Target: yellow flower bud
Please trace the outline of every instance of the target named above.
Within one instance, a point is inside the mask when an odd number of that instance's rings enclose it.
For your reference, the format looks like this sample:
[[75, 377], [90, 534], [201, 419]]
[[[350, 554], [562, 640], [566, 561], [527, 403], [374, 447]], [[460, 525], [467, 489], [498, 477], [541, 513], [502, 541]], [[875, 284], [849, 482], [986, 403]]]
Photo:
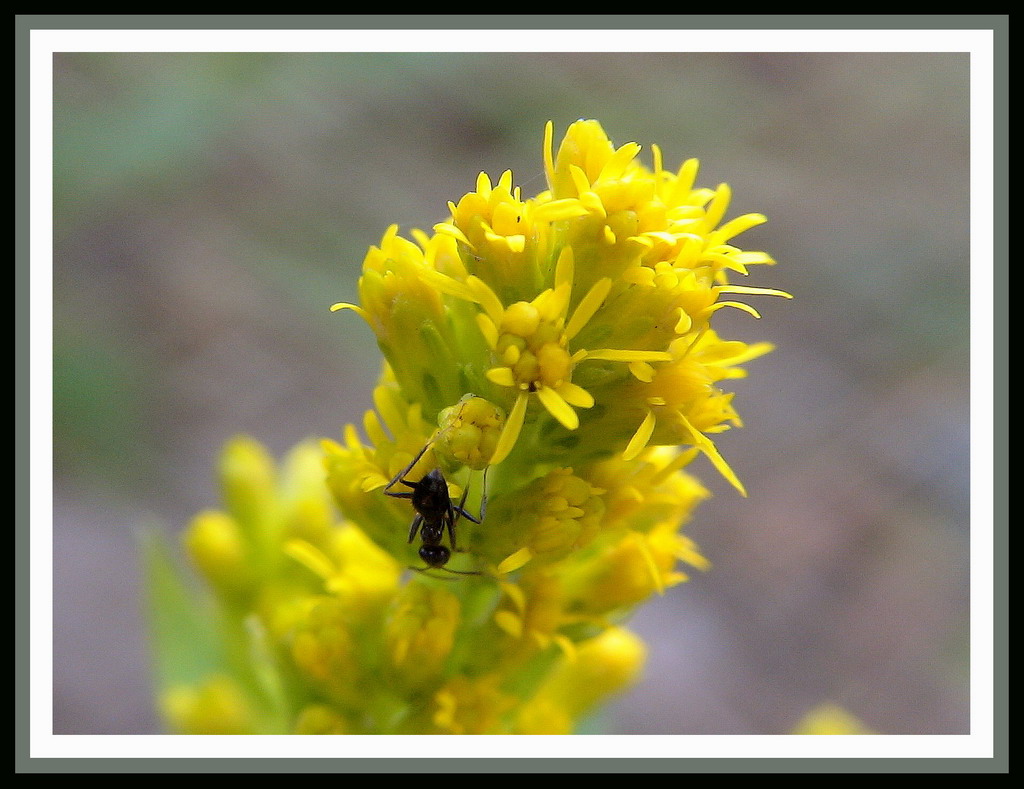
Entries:
[[237, 522], [225, 513], [209, 510], [196, 515], [182, 537], [188, 554], [203, 575], [216, 587], [233, 596], [249, 589], [255, 579], [249, 561], [249, 552]]
[[441, 411], [438, 417], [437, 449], [472, 469], [480, 470], [486, 467], [492, 458], [505, 424], [505, 413], [500, 407], [481, 397], [468, 393], [462, 397], [458, 403]]
[[211, 678], [198, 687], [178, 686], [166, 691], [161, 700], [162, 712], [174, 730], [183, 734], [204, 735], [216, 734], [231, 735], [256, 733], [253, 709], [236, 683], [226, 676], [218, 675]]
[[592, 709], [637, 681], [646, 659], [646, 648], [639, 638], [625, 629], [614, 627], [579, 645], [573, 658], [563, 657], [546, 678], [536, 694], [517, 719], [517, 733], [569, 733], [565, 728], [567, 721], [577, 721]]
[[460, 605], [458, 599], [447, 590], [413, 582], [402, 589], [385, 624], [385, 639], [391, 664], [401, 683], [416, 686], [435, 680], [440, 676], [444, 663], [452, 648], [460, 619]]
[[351, 733], [352, 729], [347, 720], [335, 710], [324, 704], [312, 704], [305, 707], [299, 714], [295, 723], [295, 734], [327, 735]]

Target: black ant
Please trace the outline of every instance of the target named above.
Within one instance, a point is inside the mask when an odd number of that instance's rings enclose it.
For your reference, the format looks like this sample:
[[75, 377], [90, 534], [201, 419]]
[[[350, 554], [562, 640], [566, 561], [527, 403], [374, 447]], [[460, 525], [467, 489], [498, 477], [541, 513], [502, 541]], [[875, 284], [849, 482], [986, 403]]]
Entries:
[[[411, 524], [408, 542], [412, 543], [418, 532], [423, 542], [418, 551], [420, 557], [426, 564], [427, 568], [412, 568], [422, 572], [431, 569], [442, 569], [447, 572], [466, 575], [479, 575], [477, 572], [453, 570], [444, 566], [450, 560], [452, 552], [456, 550], [456, 525], [461, 516], [479, 525], [484, 515], [486, 496], [482, 499], [480, 520], [464, 510], [469, 486], [464, 490], [458, 505], [453, 504], [446, 481], [440, 469], [436, 467], [417, 482], [411, 482], [405, 478], [430, 446], [429, 441], [415, 458], [390, 481], [383, 491], [388, 496], [410, 500], [417, 514]], [[390, 489], [399, 482], [413, 489], [408, 492], [395, 492]], [[451, 550], [441, 543], [446, 529], [448, 534]]]

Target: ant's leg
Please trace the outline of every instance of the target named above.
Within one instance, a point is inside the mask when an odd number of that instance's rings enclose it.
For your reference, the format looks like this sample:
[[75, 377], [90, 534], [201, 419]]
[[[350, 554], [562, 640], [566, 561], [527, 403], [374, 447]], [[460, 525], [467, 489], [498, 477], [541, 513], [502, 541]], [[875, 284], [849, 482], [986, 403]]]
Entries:
[[464, 490], [458, 506], [452, 506], [449, 502], [449, 510], [447, 522], [449, 535], [451, 546], [453, 551], [457, 550], [456, 545], [456, 535], [455, 530], [457, 522], [460, 516], [465, 516], [471, 520], [475, 520], [464, 511], [464, 504], [468, 495], [469, 485]]
[[484, 519], [486, 510], [487, 498], [486, 477], [489, 466], [484, 468], [483, 477], [483, 482], [484, 486], [480, 506], [480, 514], [479, 518], [473, 516], [464, 510], [462, 504], [465, 500], [465, 496], [457, 509], [461, 515], [475, 523], [480, 524]]
[[467, 486], [460, 501], [459, 505], [452, 507], [453, 511], [460, 517], [464, 517], [476, 524], [480, 524], [482, 522], [464, 509], [464, 504], [468, 495], [469, 486], [467, 483]]
[[423, 520], [423, 518], [421, 515], [417, 514], [413, 520], [411, 525], [408, 542], [411, 544], [415, 538], [418, 531]]
[[[432, 444], [432, 440], [427, 442], [424, 446], [408, 465], [395, 475], [382, 491], [387, 495], [400, 498], [411, 498], [411, 493], [394, 493], [389, 491], [393, 486], [400, 481], [405, 482], [404, 477], [416, 464], [430, 447]], [[410, 486], [415, 487], [415, 485]]]
[[485, 516], [487, 501], [487, 473], [490, 467], [488, 464], [483, 471], [483, 490], [480, 505], [480, 513], [479, 518], [481, 523], [484, 520]]

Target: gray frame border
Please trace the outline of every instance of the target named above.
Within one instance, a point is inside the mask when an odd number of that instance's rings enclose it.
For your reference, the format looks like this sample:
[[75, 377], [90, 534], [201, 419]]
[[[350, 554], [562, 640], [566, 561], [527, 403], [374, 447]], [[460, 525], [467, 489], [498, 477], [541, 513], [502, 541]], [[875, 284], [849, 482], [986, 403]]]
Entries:
[[908, 15], [421, 15], [399, 16], [347, 15], [15, 15], [15, 355], [15, 705], [15, 773], [430, 773], [836, 773], [1008, 773], [1008, 430], [995, 431], [993, 448], [994, 582], [994, 758], [976, 759], [729, 759], [612, 757], [600, 760], [527, 758], [349, 759], [279, 759], [125, 758], [121, 759], [33, 758], [29, 757], [29, 409], [29, 41], [31, 30], [50, 29], [479, 29], [642, 29], [651, 27], [689, 29], [964, 29], [993, 31], [994, 268], [993, 273], [994, 348], [993, 413], [995, 424], [1008, 424], [1008, 36], [1009, 15]]

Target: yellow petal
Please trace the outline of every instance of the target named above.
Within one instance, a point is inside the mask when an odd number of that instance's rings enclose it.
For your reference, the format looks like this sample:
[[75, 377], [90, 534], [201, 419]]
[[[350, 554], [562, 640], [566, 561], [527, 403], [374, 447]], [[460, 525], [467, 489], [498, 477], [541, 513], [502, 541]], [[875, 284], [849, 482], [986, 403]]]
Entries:
[[579, 425], [579, 419], [574, 409], [559, 395], [557, 391], [549, 387], [541, 386], [536, 393], [538, 398], [552, 416], [556, 418], [566, 429], [575, 430]]
[[533, 218], [535, 223], [551, 223], [566, 219], [571, 219], [589, 214], [587, 206], [578, 198], [562, 198], [538, 206], [534, 209]]
[[575, 663], [577, 659], [577, 651], [574, 643], [567, 637], [561, 634], [555, 633], [552, 638], [555, 644], [561, 649], [563, 654], [569, 663]]
[[514, 638], [518, 638], [522, 637], [523, 629], [523, 621], [520, 617], [509, 611], [500, 611], [494, 614], [494, 620], [498, 627], [506, 633]]
[[692, 328], [692, 319], [688, 313], [683, 308], [679, 308], [679, 317], [674, 328], [675, 333], [680, 334], [684, 334]]
[[501, 386], [512, 387], [516, 387], [516, 382], [513, 371], [507, 367], [496, 367], [486, 371], [485, 376], [491, 381]]
[[564, 400], [572, 406], [584, 408], [591, 408], [594, 404], [594, 398], [589, 392], [575, 384], [569, 382], [565, 382], [556, 389]]
[[533, 558], [533, 553], [529, 547], [524, 547], [504, 559], [498, 566], [497, 570], [499, 574], [507, 574], [521, 568]]
[[304, 540], [293, 539], [286, 542], [283, 548], [285, 554], [302, 564], [314, 573], [325, 580], [331, 577], [336, 571], [335, 566], [325, 554], [312, 544]]
[[556, 288], [560, 286], [564, 283], [568, 283], [571, 286], [574, 279], [574, 254], [571, 246], [566, 246], [562, 250], [558, 258], [555, 271], [554, 284]]
[[722, 183], [718, 187], [713, 194], [710, 204], [707, 206], [705, 216], [705, 227], [709, 229], [716, 227], [723, 217], [726, 212], [731, 201], [731, 189], [728, 184]]
[[434, 225], [433, 229], [436, 233], [450, 236], [463, 243], [471, 249], [475, 248], [469, 239], [457, 226], [452, 223], [440, 223]]
[[586, 359], [627, 362], [641, 362], [672, 361], [672, 356], [669, 352], [655, 351], [640, 351], [608, 349], [586, 350]]
[[752, 295], [769, 295], [778, 296], [789, 299], [794, 298], [790, 293], [777, 289], [735, 285], [724, 285], [713, 288], [719, 293], [747, 294]]
[[576, 165], [570, 165], [570, 174], [578, 195], [582, 195], [590, 191], [590, 184], [584, 171]]
[[764, 215], [756, 213], [749, 213], [731, 220], [720, 227], [712, 234], [712, 246], [721, 244], [753, 227], [767, 222], [767, 218]]
[[586, 325], [603, 303], [611, 288], [612, 279], [605, 277], [595, 283], [577, 306], [564, 332], [567, 339], [571, 339]]
[[365, 310], [361, 307], [357, 305], [349, 303], [335, 303], [329, 308], [333, 312], [348, 309], [354, 311], [364, 319], [368, 323], [370, 322], [369, 317]]
[[732, 484], [743, 496], [747, 496], [746, 490], [735, 473], [722, 456], [713, 442], [690, 424], [680, 413], [678, 417], [691, 434], [695, 446], [705, 454], [722, 476]]
[[623, 453], [623, 460], [632, 460], [646, 447], [652, 435], [656, 422], [656, 418], [653, 411], [649, 411], [629, 442]]
[[477, 277], [471, 276], [465, 281], [476, 301], [480, 304], [496, 326], [500, 326], [504, 310], [499, 298], [489, 286]]
[[553, 142], [553, 125], [551, 121], [548, 121], [545, 126], [544, 132], [543, 155], [546, 178], [550, 189], [554, 188], [555, 173], [552, 148]]
[[442, 292], [468, 301], [475, 301], [473, 292], [463, 283], [437, 271], [423, 266], [417, 273], [426, 282]]
[[484, 313], [478, 313], [476, 317], [476, 321], [480, 330], [489, 346], [492, 349], [496, 348], [499, 337], [498, 329], [488, 315]]
[[596, 181], [612, 181], [620, 178], [628, 166], [641, 150], [641, 146], [638, 143], [633, 142], [625, 144], [616, 150], [612, 156], [605, 164]]
[[733, 307], [745, 312], [759, 319], [761, 316], [757, 310], [751, 306], [740, 302], [728, 301], [722, 301], [709, 306], [706, 312], [711, 313], [726, 307]]
[[629, 370], [638, 380], [649, 383], [653, 380], [654, 374], [654, 370], [648, 362], [631, 362], [629, 365]]
[[[502, 590], [509, 598], [518, 611], [522, 614], [526, 609], [526, 598], [525, 594], [519, 586], [513, 583], [505, 581], [499, 581], [499, 585]], [[512, 557], [508, 557], [505, 561], [507, 561]]]
[[514, 446], [522, 429], [529, 395], [525, 392], [521, 392], [518, 397], [509, 414], [490, 461], [490, 465], [497, 465], [506, 458]]
[[655, 560], [651, 553], [650, 547], [646, 539], [642, 535], [637, 535], [636, 539], [636, 543], [638, 547], [651, 576], [657, 594], [663, 595], [665, 590], [664, 580]]

